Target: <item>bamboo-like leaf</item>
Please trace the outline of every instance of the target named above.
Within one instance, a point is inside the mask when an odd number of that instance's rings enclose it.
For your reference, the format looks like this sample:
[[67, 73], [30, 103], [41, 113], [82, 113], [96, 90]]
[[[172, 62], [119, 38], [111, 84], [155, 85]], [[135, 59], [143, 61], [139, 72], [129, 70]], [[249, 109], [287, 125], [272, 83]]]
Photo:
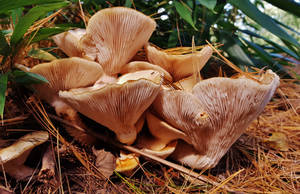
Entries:
[[206, 7], [211, 10], [214, 10], [215, 6], [216, 6], [217, 0], [197, 0], [200, 4]]
[[3, 118], [5, 103], [6, 94], [7, 84], [8, 78], [8, 74], [0, 74], [0, 115], [2, 120]]
[[7, 55], [9, 52], [10, 47], [9, 46], [5, 37], [4, 33], [1, 31], [0, 32], [0, 55]]
[[284, 52], [297, 59], [299, 59], [300, 56], [299, 56], [294, 52], [285, 47], [278, 44], [262, 36], [260, 36], [260, 35], [248, 30], [238, 30], [240, 31], [251, 36], [265, 40], [267, 42], [273, 46], [277, 49]]
[[176, 10], [182, 19], [183, 19], [191, 25], [196, 31], [198, 30], [195, 25], [192, 19], [192, 14], [190, 10], [186, 7], [188, 5], [184, 5], [182, 2], [174, 1], [174, 3]]
[[28, 29], [36, 20], [45, 15], [49, 12], [54, 10], [65, 6], [69, 3], [65, 1], [65, 2], [56, 3], [39, 5], [40, 6], [36, 6], [28, 11], [28, 12], [25, 16], [21, 17], [18, 23], [15, 28], [11, 38], [11, 45], [15, 45], [22, 39], [24, 34], [26, 33]]
[[281, 9], [285, 11], [287, 11], [299, 17], [300, 17], [300, 3], [295, 1], [296, 0], [264, 0], [266, 1]]
[[45, 28], [39, 29], [39, 30], [37, 33], [33, 33], [34, 38], [33, 36], [31, 43], [41, 41], [39, 40], [44, 40], [49, 38], [54, 35], [61, 33], [70, 29], [72, 28], [68, 27], [52, 27], [50, 28]]
[[124, 6], [127, 7], [131, 7], [132, 5], [132, 1], [134, 0], [126, 0]]
[[41, 49], [31, 49], [28, 54], [28, 56], [30, 56], [34, 58], [41, 59], [39, 60], [52, 61], [57, 59], [57, 58], [48, 52], [45, 51]]
[[13, 70], [15, 71], [11, 72], [11, 79], [16, 83], [25, 85], [28, 84], [35, 84], [44, 83], [48, 83], [48, 80], [42, 76], [41, 75], [29, 72], [25, 72], [20, 70]]
[[243, 2], [234, 0], [229, 0], [228, 2], [232, 4], [234, 6], [239, 9], [245, 14], [256, 22], [264, 28], [266, 29], [281, 39], [286, 41], [295, 46], [300, 47], [300, 44], [291, 36], [279, 26], [275, 23], [271, 17], [263, 13], [254, 5], [248, 0], [243, 0]]
[[59, 2], [63, 2], [65, 0], [1, 0], [0, 7], [0, 13], [6, 12], [6, 11], [14, 9], [19, 8], [30, 5], [35, 5], [51, 3]]
[[233, 35], [229, 34], [226, 32], [222, 31], [219, 36], [221, 43], [223, 43], [225, 45], [221, 48], [223, 49], [229, 54], [232, 59], [239, 67], [247, 65], [248, 66], [255, 66], [255, 65], [247, 55], [238, 43], [239, 43], [239, 39], [235, 38]]

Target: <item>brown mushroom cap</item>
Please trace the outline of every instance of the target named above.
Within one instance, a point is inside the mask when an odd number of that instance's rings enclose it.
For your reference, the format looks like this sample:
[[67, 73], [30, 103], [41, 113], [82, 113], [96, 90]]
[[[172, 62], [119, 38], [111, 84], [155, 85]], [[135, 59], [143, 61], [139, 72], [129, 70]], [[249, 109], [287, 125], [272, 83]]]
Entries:
[[[29, 168], [31, 167], [24, 166], [24, 163], [33, 148], [43, 143], [48, 140], [49, 136], [48, 132], [44, 131], [35, 131], [24, 136], [19, 139], [14, 143], [6, 148], [0, 149], [0, 165], [3, 165], [4, 167], [5, 172], [9, 174], [11, 176], [19, 180], [25, 179], [26, 178], [31, 175], [34, 171], [34, 169]], [[0, 171], [2, 171], [2, 168], [0, 168]]]
[[114, 7], [112, 8], [102, 9], [90, 18], [87, 28], [86, 36], [85, 34], [80, 42], [81, 47], [86, 57], [92, 60], [94, 60], [100, 63], [107, 74], [112, 75], [119, 73], [124, 65], [128, 63], [133, 56], [147, 43], [156, 26], [155, 21], [149, 17], [133, 9], [122, 7]]
[[195, 72], [200, 71], [212, 55], [213, 51], [209, 46], [205, 46], [200, 52], [196, 52], [192, 54], [182, 55], [170, 55], [153, 47], [148, 44], [145, 48], [147, 56], [148, 59], [150, 63], [160, 66], [166, 70], [173, 76], [173, 80], [176, 81], [180, 80], [191, 75]]
[[74, 57], [71, 58], [55, 60], [49, 63], [45, 63], [34, 66], [30, 71], [30, 72], [39, 74], [45, 77], [49, 82], [48, 84], [36, 84], [35, 88], [38, 92], [39, 96], [46, 101], [51, 104], [57, 99], [58, 95], [57, 95], [59, 90], [65, 90], [93, 85], [99, 78], [99, 77], [103, 75], [103, 71], [101, 67], [98, 63], [86, 60], [81, 58]]
[[161, 67], [157, 65], [154, 65], [150, 63], [142, 61], [134, 61], [127, 64], [122, 68], [120, 73], [123, 74], [139, 71], [144, 70], [154, 70], [160, 72], [163, 76], [164, 78], [170, 82], [172, 82], [172, 77], [166, 70]]
[[133, 172], [139, 165], [139, 159], [137, 155], [133, 153], [127, 154], [123, 152], [121, 152], [120, 155], [121, 156], [117, 158], [116, 163], [116, 171], [126, 175], [127, 176], [131, 176]]
[[[262, 75], [260, 81], [257, 81], [243, 77], [237, 79], [227, 78], [213, 78], [201, 81], [194, 86], [192, 94], [179, 91], [168, 91], [170, 90], [161, 91], [152, 106], [155, 112], [169, 124], [187, 134], [188, 138], [187, 143], [192, 144], [196, 151], [202, 156], [207, 158], [203, 164], [197, 163], [197, 168], [208, 167], [213, 167], [227, 151], [230, 147], [245, 130], [248, 126], [262, 111], [271, 98], [279, 84], [279, 77], [269, 69], [264, 75]], [[210, 163], [206, 163], [209, 158]]]
[[60, 91], [58, 95], [62, 98], [78, 111], [90, 118], [114, 131], [121, 142], [129, 144], [133, 143], [139, 130], [135, 126], [144, 112], [151, 104], [159, 92], [161, 83], [161, 77], [160, 73], [152, 70], [146, 70], [123, 75], [125, 76], [120, 77], [116, 84], [108, 84], [99, 88], [93, 87], [75, 89], [68, 91]]
[[58, 47], [65, 53], [70, 57], [80, 57], [82, 56], [82, 52], [79, 46], [79, 42], [81, 38], [86, 32], [86, 31], [87, 30], [78, 28], [79, 29], [70, 30], [66, 32], [61, 33], [54, 36], [52, 38]]

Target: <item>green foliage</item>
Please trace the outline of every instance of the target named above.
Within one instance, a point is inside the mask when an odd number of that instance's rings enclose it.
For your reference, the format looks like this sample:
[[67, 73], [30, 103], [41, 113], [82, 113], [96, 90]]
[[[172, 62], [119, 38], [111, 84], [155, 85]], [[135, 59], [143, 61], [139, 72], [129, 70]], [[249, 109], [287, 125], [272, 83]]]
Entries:
[[3, 118], [4, 107], [5, 105], [6, 91], [8, 78], [8, 74], [0, 74], [0, 115], [2, 120]]
[[[69, 4], [69, 2], [64, 0], [26, 0], [28, 1], [20, 0], [2, 0], [0, 6], [0, 18], [10, 18], [14, 26], [14, 31], [0, 30], [0, 55], [2, 55], [0, 81], [0, 115], [2, 119], [5, 103], [5, 95], [8, 81], [18, 84], [26, 85], [31, 84], [49, 82], [43, 77], [33, 73], [16, 70], [12, 70], [15, 59], [26, 45], [44, 39], [46, 39], [50, 36], [64, 31], [70, 28], [64, 27], [55, 27], [43, 29], [26, 37], [25, 34], [35, 21], [46, 16], [52, 12]], [[46, 60], [51, 59], [52, 61], [55, 57], [42, 51], [36, 51], [32, 50], [30, 54], [35, 57], [39, 57]], [[10, 36], [10, 42], [8, 42], [6, 36]]]

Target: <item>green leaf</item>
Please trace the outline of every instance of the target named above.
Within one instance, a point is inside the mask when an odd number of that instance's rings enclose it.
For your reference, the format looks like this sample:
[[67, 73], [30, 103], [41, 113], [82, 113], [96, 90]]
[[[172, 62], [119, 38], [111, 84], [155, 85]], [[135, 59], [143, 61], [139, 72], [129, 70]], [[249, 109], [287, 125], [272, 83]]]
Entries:
[[178, 33], [176, 29], [174, 29], [170, 34], [168, 40], [168, 47], [171, 48], [176, 47], [176, 45], [178, 41]]
[[3, 118], [5, 103], [6, 93], [8, 78], [8, 74], [1, 74], [0, 77], [0, 115], [2, 120]]
[[38, 41], [47, 39], [52, 36], [63, 32], [68, 30], [72, 28], [70, 27], [52, 27], [50, 28], [45, 28], [39, 29], [39, 31], [38, 32], [33, 34], [34, 37], [33, 37], [31, 41], [32, 43], [34, 42], [38, 42]]
[[275, 23], [271, 17], [263, 13], [254, 5], [248, 0], [243, 0], [243, 2], [234, 0], [229, 0], [228, 2], [239, 9], [245, 14], [256, 22], [264, 28], [266, 29], [281, 39], [286, 41], [295, 46], [300, 47], [300, 44], [291, 36], [279, 26]]
[[52, 61], [57, 59], [56, 57], [49, 53], [41, 49], [33, 49], [33, 48], [29, 51], [28, 56], [42, 60], [48, 61]]
[[10, 79], [16, 83], [24, 85], [29, 84], [49, 83], [47, 79], [42, 76], [41, 75], [29, 72], [25, 72], [20, 70], [13, 70], [15, 71], [11, 72], [11, 76]]
[[123, 5], [126, 7], [131, 7], [132, 5], [132, 0], [126, 0], [125, 4]]
[[0, 32], [0, 54], [5, 56], [8, 55], [10, 47], [9, 46], [5, 37], [4, 33], [1, 31]]
[[197, 31], [199, 30], [196, 28], [192, 19], [192, 13], [187, 6], [187, 5], [182, 2], [174, 1], [174, 3], [176, 10], [180, 16], [182, 18], [187, 22]]
[[244, 51], [239, 44], [240, 43], [239, 39], [235, 38], [235, 36], [224, 31], [221, 31], [220, 36], [219, 34], [220, 42], [224, 44], [225, 45], [221, 48], [223, 49], [228, 53], [236, 65], [240, 67], [245, 66], [255, 66], [255, 65], [247, 55]]
[[14, 27], [17, 23], [17, 22], [21, 16], [23, 12], [23, 8], [18, 8], [11, 11], [11, 16], [13, 23]]
[[295, 1], [296, 0], [264, 0], [279, 8], [285, 11], [287, 11], [299, 17], [300, 17], [300, 3]]
[[267, 42], [273, 46], [277, 49], [284, 52], [297, 59], [299, 59], [299, 57], [296, 53], [291, 50], [289, 50], [289, 49], [274, 42], [262, 36], [260, 36], [260, 35], [248, 30], [243, 30], [237, 29], [240, 31], [251, 36], [265, 40]]
[[35, 5], [51, 3], [58, 2], [62, 2], [65, 0], [1, 0], [0, 7], [0, 13], [3, 13], [13, 9], [20, 8], [29, 5]]
[[215, 6], [216, 6], [217, 0], [197, 0], [200, 4], [206, 7], [211, 10], [214, 10]]
[[272, 59], [271, 55], [258, 45], [243, 38], [243, 41], [247, 43], [247, 45], [251, 47], [260, 57], [260, 58], [269, 63], [273, 63], [273, 59]]
[[18, 23], [15, 27], [14, 31], [11, 38], [11, 45], [15, 45], [21, 40], [28, 29], [36, 20], [45, 15], [49, 12], [54, 10], [65, 6], [68, 5], [68, 2], [60, 2], [62, 3], [45, 4], [37, 6], [36, 6], [28, 11], [28, 12], [25, 16], [21, 17]]

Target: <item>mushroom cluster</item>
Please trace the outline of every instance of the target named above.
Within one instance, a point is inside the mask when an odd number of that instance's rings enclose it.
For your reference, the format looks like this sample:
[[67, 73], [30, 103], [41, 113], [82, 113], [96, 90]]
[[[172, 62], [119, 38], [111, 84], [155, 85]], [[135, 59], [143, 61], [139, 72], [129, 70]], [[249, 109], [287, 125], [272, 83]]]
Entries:
[[[40, 97], [54, 107], [57, 113], [77, 125], [84, 127], [84, 123], [77, 114], [79, 112], [114, 132], [119, 141], [126, 144], [133, 144], [147, 152], [165, 158], [169, 156], [193, 168], [213, 168], [230, 147], [245, 130], [248, 126], [262, 111], [274, 93], [279, 83], [279, 77], [270, 70], [259, 76], [249, 78], [245, 73], [235, 78], [218, 77], [202, 80], [196, 76], [212, 55], [213, 51], [211, 47], [206, 46], [199, 52], [183, 55], [171, 55], [150, 45], [148, 41], [156, 26], [155, 20], [133, 9], [121, 7], [114, 7], [101, 10], [91, 17], [86, 29], [76, 29], [53, 36], [55, 42], [70, 58], [56, 60], [49, 63], [40, 64], [31, 69], [31, 72], [43, 75], [50, 82], [46, 84], [37, 84], [35, 88]], [[66, 129], [78, 140], [83, 143], [90, 143], [96, 140], [85, 132], [79, 132], [74, 129]], [[141, 48], [145, 51], [147, 59], [143, 61], [133, 61], [138, 52]], [[149, 131], [140, 134], [146, 120]]]

